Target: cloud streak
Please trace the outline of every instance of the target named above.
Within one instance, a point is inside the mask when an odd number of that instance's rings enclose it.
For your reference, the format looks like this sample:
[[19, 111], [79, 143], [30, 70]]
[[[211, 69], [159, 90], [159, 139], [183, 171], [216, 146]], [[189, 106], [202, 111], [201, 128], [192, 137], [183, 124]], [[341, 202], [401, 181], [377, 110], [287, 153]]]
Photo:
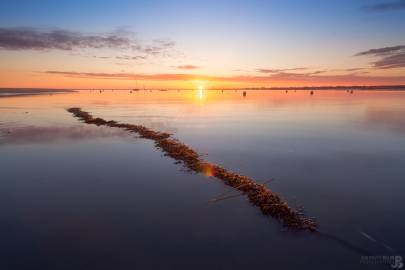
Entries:
[[364, 9], [365, 10], [371, 12], [375, 12], [392, 11], [396, 11], [405, 9], [405, 0], [399, 0], [395, 1], [386, 1], [379, 3], [365, 6]]
[[114, 58], [124, 60], [143, 60], [150, 56], [169, 55], [171, 50], [176, 46], [175, 42], [168, 39], [162, 39], [156, 40], [146, 43], [134, 38], [134, 33], [126, 31], [126, 32], [119, 31], [103, 34], [104, 33], [88, 34], [60, 29], [52, 30], [47, 30], [23, 27], [17, 28], [0, 28], [0, 49], [5, 50], [13, 50], [20, 51], [24, 50], [43, 51], [57, 50], [62, 51], [77, 51], [89, 49], [92, 50], [111, 49], [114, 53], [123, 52], [136, 55], [119, 55]]
[[93, 48], [97, 49], [104, 48], [128, 48], [135, 42], [127, 37], [119, 36], [118, 34], [96, 35], [88, 35], [77, 32], [62, 30], [41, 31], [41, 30], [33, 28], [0, 28], [0, 48], [11, 50], [50, 50], [54, 49], [59, 50], [72, 50], [78, 48]]
[[372, 49], [355, 54], [355, 56], [371, 56], [381, 58], [373, 63], [373, 67], [380, 69], [401, 68], [405, 68], [405, 45], [397, 45], [399, 46], [384, 47], [380, 48]]
[[360, 53], [355, 54], [355, 56], [363, 56], [368, 55], [379, 56], [396, 53], [399, 51], [401, 51], [405, 50], [405, 45], [397, 45], [399, 46], [384, 47], [375, 49], [371, 49], [366, 51], [358, 52]]
[[146, 60], [147, 58], [147, 56], [143, 56], [139, 55], [135, 56], [124, 55], [120, 56], [116, 56], [116, 59], [121, 60]]
[[296, 71], [301, 70], [305, 70], [308, 68], [302, 67], [296, 67], [298, 68], [293, 68], [279, 69], [275, 69], [269, 68], [271, 69], [265, 68], [257, 69], [256, 71], [260, 73], [266, 73], [264, 74], [272, 73], [276, 73], [288, 71]]
[[162, 81], [185, 81], [202, 80], [216, 82], [227, 82], [250, 83], [302, 83], [325, 84], [394, 84], [405, 84], [405, 76], [366, 76], [357, 74], [333, 75], [319, 75], [311, 73], [296, 73], [280, 72], [275, 74], [254, 76], [250, 75], [226, 76], [218, 76], [195, 74], [186, 74], [178, 73], [170, 74], [166, 73], [152, 74], [120, 73], [103, 73], [81, 72], [57, 71], [46, 71], [40, 73], [50, 74], [74, 78], [99, 79], [128, 80]]
[[175, 67], [178, 69], [187, 70], [197, 69], [201, 68], [199, 66], [191, 65], [180, 65]]

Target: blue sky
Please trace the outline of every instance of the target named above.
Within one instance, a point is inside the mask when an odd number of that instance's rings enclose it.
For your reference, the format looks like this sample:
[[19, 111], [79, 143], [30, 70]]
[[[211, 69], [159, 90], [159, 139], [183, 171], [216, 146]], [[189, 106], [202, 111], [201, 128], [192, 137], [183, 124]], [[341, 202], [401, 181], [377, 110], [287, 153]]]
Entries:
[[[46, 31], [53, 29], [60, 29], [89, 34], [101, 34], [121, 30], [132, 31], [137, 40], [147, 43], [157, 39], [171, 40], [176, 44], [174, 56], [161, 59], [157, 57], [142, 63], [143, 69], [128, 65], [125, 69], [113, 66], [111, 62], [105, 63], [106, 70], [94, 69], [88, 70], [89, 63], [85, 63], [81, 66], [72, 65], [68, 66], [82, 71], [147, 73], [172, 72], [171, 67], [178, 65], [192, 65], [201, 67], [200, 73], [209, 74], [229, 75], [236, 70], [251, 72], [261, 68], [272, 68], [283, 69], [301, 67], [308, 67], [314, 70], [360, 68], [372, 66], [375, 55], [370, 57], [352, 57], [356, 53], [375, 48], [381, 48], [405, 44], [405, 2], [400, 0], [388, 1], [377, 0], [371, 1], [268, 1], [228, 0], [206, 1], [122, 1], [90, 1], [45, 1], [2, 1], [0, 3], [0, 27], [8, 29], [18, 27], [29, 27]], [[30, 55], [30, 59], [35, 57], [36, 51], [25, 52], [5, 50], [0, 53], [8, 59], [15, 59], [15, 63], [19, 63], [19, 57]], [[372, 74], [386, 76], [400, 76], [404, 70], [371, 70]], [[40, 64], [37, 69], [59, 69], [50, 65]], [[30, 69], [35, 69], [35, 59], [28, 62]], [[66, 60], [66, 52], [60, 52], [59, 59]], [[51, 56], [58, 57], [58, 52], [50, 52], [47, 57]], [[392, 3], [392, 8], [378, 5]], [[50, 63], [58, 63], [56, 59], [50, 59]]]

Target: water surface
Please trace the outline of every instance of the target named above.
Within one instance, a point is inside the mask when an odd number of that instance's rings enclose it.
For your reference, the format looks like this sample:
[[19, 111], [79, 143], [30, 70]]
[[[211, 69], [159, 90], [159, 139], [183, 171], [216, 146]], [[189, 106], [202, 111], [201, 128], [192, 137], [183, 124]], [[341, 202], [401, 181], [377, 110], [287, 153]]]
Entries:
[[[240, 91], [210, 91], [201, 92], [189, 91], [90, 91], [0, 98], [0, 205], [1, 269], [239, 269], [256, 268], [296, 269], [305, 265], [312, 268], [343, 269], [379, 268], [360, 264], [360, 255], [405, 255], [403, 229], [405, 225], [404, 200], [405, 150], [405, 91], [356, 91], [352, 94], [342, 91], [315, 91], [314, 96], [307, 91], [248, 91], [245, 98]], [[79, 107], [105, 119], [144, 125], [160, 131], [167, 131], [205, 156], [204, 158], [233, 171], [253, 177], [259, 182], [274, 179], [267, 185], [296, 208], [304, 207], [306, 214], [317, 219], [321, 233], [285, 231], [275, 220], [264, 216], [242, 196], [214, 203], [208, 202], [229, 189], [216, 179], [188, 173], [153, 147], [153, 143], [118, 129], [90, 126], [79, 122], [66, 111], [67, 107]]]

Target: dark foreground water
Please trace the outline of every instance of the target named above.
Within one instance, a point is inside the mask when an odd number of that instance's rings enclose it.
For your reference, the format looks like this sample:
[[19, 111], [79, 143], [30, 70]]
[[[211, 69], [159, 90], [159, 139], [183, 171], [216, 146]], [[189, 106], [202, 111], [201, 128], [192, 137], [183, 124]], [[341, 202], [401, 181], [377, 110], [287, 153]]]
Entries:
[[[84, 92], [0, 98], [0, 269], [260, 269], [390, 269], [389, 265], [367, 265], [361, 256], [405, 256], [405, 196], [405, 92], [316, 91], [312, 97], [308, 91], [248, 91], [244, 98], [241, 91], [210, 91], [202, 92], [186, 91]], [[205, 155], [205, 159], [260, 181], [272, 180], [267, 185], [296, 208], [304, 207], [306, 215], [316, 218], [320, 229], [319, 233], [285, 231], [275, 220], [264, 216], [242, 196], [216, 202], [209, 201], [230, 189], [216, 179], [188, 173], [154, 148], [153, 143], [118, 129], [90, 126], [79, 122], [64, 110], [77, 105], [99, 117], [128, 123], [142, 124], [160, 131], [169, 131], [182, 141]]]

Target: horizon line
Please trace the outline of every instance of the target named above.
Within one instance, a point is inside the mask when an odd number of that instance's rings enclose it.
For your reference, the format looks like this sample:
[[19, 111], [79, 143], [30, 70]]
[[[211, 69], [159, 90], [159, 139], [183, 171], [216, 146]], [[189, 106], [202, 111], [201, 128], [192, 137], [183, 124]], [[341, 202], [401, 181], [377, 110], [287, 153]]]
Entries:
[[[293, 86], [281, 87], [277, 86], [273, 87], [240, 87], [208, 88], [203, 89], [205, 90], [308, 90], [313, 89], [317, 90], [340, 89], [348, 89], [369, 90], [381, 90], [385, 89], [400, 90], [405, 90], [405, 85], [402, 84], [398, 85], [354, 85], [346, 86], [342, 85], [328, 86]], [[0, 91], [7, 90], [79, 90], [116, 90], [121, 91], [130, 90], [134, 91], [151, 90], [189, 90], [197, 90], [193, 88], [136, 88], [96, 88], [57, 88], [35, 87], [0, 87]]]

